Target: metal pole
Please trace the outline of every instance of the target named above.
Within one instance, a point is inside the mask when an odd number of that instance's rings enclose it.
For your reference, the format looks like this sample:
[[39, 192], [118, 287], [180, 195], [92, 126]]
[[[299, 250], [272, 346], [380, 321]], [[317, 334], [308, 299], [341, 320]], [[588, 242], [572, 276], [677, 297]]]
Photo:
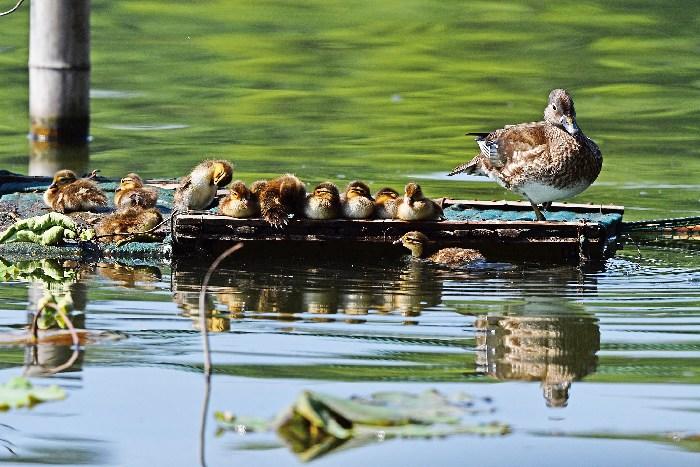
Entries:
[[29, 99], [30, 123], [30, 136], [33, 141], [64, 143], [86, 143], [89, 135], [90, 32], [90, 0], [30, 0], [30, 36], [29, 69], [30, 94]]

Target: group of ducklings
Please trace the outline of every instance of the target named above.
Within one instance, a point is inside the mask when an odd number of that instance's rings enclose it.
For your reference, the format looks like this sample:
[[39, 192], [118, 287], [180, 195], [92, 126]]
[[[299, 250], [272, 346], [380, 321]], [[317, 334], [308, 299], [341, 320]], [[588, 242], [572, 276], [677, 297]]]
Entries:
[[[102, 218], [95, 226], [96, 238], [104, 242], [119, 242], [128, 238], [139, 235], [152, 229], [162, 222], [162, 216], [159, 210], [155, 208], [157, 200], [157, 191], [153, 188], [145, 186], [141, 177], [134, 173], [129, 173], [126, 177], [122, 178], [119, 185], [115, 190], [114, 203], [117, 211]], [[66, 213], [84, 211], [92, 211], [106, 208], [108, 204], [107, 196], [90, 177], [80, 178], [71, 170], [60, 170], [54, 176], [52, 183], [43, 195], [44, 203], [56, 212]]]
[[306, 192], [303, 182], [293, 175], [287, 174], [272, 180], [254, 182], [249, 190], [242, 181], [235, 181], [230, 188], [230, 192], [219, 204], [219, 210], [221, 214], [237, 218], [244, 218], [261, 216], [273, 226], [281, 227], [287, 224], [289, 214], [295, 214], [309, 219], [326, 220], [342, 218], [351, 219], [398, 219], [410, 221], [421, 220], [439, 220], [444, 218], [442, 208], [432, 200], [424, 196], [419, 185], [412, 182], [406, 185], [404, 195], [391, 188], [382, 188], [373, 197], [370, 189], [364, 182], [354, 181], [348, 184], [342, 194], [333, 182], [319, 183], [310, 194]]
[[[444, 219], [441, 206], [425, 196], [417, 183], [411, 182], [405, 186], [403, 197], [398, 191], [388, 187], [382, 188], [372, 196], [369, 187], [361, 181], [354, 181], [348, 184], [343, 193], [332, 182], [324, 182], [317, 185], [312, 192], [307, 193], [303, 182], [291, 173], [273, 179], [256, 181], [248, 188], [243, 181], [237, 180], [232, 183], [228, 194], [219, 202], [218, 213], [235, 218], [247, 218], [260, 216], [277, 229], [286, 226], [290, 215], [302, 216], [310, 219], [325, 220], [341, 218], [352, 219], [398, 219], [407, 221], [438, 220]], [[158, 195], [156, 189], [146, 186], [138, 174], [130, 173], [121, 179], [114, 195], [115, 212], [104, 217], [95, 227], [98, 240], [116, 242], [152, 229], [162, 222], [162, 216], [156, 206]], [[229, 162], [221, 160], [208, 160], [199, 164], [179, 183], [174, 196], [174, 209], [182, 211], [207, 209], [213, 202], [219, 189], [232, 182], [233, 168]], [[61, 212], [89, 211], [107, 207], [107, 196], [90, 177], [78, 178], [72, 170], [61, 170], [54, 175], [53, 182], [44, 194], [44, 201], [51, 209]], [[411, 250], [414, 257], [422, 257], [430, 241], [421, 232], [409, 232], [398, 241]], [[476, 252], [467, 258], [458, 258], [467, 261], [480, 258]], [[429, 258], [436, 262], [445, 262], [443, 258], [434, 258]], [[453, 253], [450, 258], [457, 259]]]

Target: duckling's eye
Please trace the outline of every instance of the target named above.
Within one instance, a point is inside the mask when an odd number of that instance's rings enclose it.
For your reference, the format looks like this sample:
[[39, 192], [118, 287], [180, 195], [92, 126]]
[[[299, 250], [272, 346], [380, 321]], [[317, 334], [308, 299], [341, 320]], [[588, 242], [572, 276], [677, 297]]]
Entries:
[[552, 108], [555, 112], [557, 109], [557, 108], [555, 104], [552, 104]]

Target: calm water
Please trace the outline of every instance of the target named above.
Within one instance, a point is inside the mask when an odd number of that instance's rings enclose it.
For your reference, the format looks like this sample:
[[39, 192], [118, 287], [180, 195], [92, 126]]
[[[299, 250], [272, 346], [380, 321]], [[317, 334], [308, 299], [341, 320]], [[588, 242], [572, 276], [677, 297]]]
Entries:
[[[600, 144], [606, 160], [598, 182], [575, 200], [625, 205], [627, 220], [700, 214], [700, 78], [698, 2], [468, 2], [425, 1], [351, 2], [219, 2], [108, 1], [93, 2], [93, 112], [90, 166], [113, 178], [135, 170], [148, 177], [176, 177], [204, 157], [229, 157], [244, 181], [293, 170], [306, 181], [365, 179], [375, 188], [418, 178], [428, 195], [489, 199], [513, 198], [493, 184], [442, 176], [473, 153], [476, 147], [463, 133], [539, 118], [551, 87], [568, 87], [575, 97], [580, 126]], [[215, 370], [210, 408], [254, 416], [272, 416], [291, 403], [304, 388], [342, 396], [388, 389], [417, 392], [428, 388], [492, 398], [497, 411], [474, 420], [510, 423], [511, 435], [493, 438], [463, 436], [425, 440], [389, 440], [334, 453], [314, 461], [315, 466], [373, 462], [409, 465], [460, 464], [466, 459], [483, 464], [561, 465], [575, 459], [584, 465], [697, 465], [699, 445], [674, 441], [672, 434], [696, 433], [700, 424], [700, 248], [689, 241], [662, 246], [641, 246], [641, 258], [631, 244], [598, 272], [517, 264], [492, 264], [456, 271], [408, 261], [387, 264], [314, 262], [262, 258], [229, 264], [214, 277], [208, 303]], [[187, 263], [146, 267], [84, 266], [76, 280], [52, 288], [71, 294], [92, 340], [71, 370], [35, 383], [60, 383], [68, 392], [67, 400], [3, 414], [0, 430], [0, 456], [3, 462], [50, 464], [191, 465], [198, 463], [200, 412], [204, 392], [197, 301], [203, 270]], [[27, 6], [0, 21], [0, 168], [27, 173]], [[211, 413], [205, 440], [209, 464], [280, 465], [297, 462], [294, 454], [273, 434], [216, 434]], [[20, 334], [47, 284], [19, 278], [0, 284], [0, 331], [3, 337]], [[25, 371], [34, 375], [71, 357], [68, 347], [0, 347], [0, 383]]]

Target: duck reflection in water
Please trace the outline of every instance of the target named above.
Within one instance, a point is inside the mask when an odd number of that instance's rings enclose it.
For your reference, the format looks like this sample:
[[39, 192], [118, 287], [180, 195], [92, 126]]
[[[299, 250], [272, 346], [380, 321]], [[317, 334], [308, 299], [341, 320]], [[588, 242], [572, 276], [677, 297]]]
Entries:
[[597, 353], [600, 348], [600, 333], [597, 317], [586, 313], [577, 303], [562, 301], [566, 293], [549, 296], [525, 296], [523, 303], [508, 306], [502, 314], [478, 317], [475, 324], [477, 345], [477, 370], [501, 380], [540, 381], [547, 407], [559, 408], [568, 406], [570, 384], [594, 372], [597, 366]]
[[[441, 301], [442, 281], [441, 272], [430, 265], [413, 262], [407, 262], [389, 273], [384, 270], [344, 266], [341, 270], [335, 266], [296, 268], [292, 271], [274, 270], [280, 265], [241, 264], [236, 269], [220, 268], [212, 277], [207, 295], [209, 316], [228, 316], [224, 319], [273, 319], [285, 321], [334, 322], [339, 319], [349, 324], [366, 323], [369, 315], [399, 313], [408, 318], [404, 324], [417, 324], [415, 319], [424, 308], [438, 305]], [[181, 265], [177, 265], [174, 275], [175, 300], [188, 317], [198, 317], [198, 300], [201, 271], [188, 269]]]

